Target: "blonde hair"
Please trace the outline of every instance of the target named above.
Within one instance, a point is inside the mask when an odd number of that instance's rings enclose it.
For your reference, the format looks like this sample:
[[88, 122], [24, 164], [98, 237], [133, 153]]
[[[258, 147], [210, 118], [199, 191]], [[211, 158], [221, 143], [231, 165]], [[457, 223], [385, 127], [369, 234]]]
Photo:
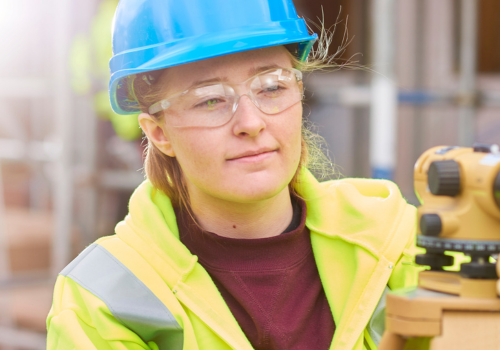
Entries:
[[[148, 139], [144, 168], [147, 177], [154, 187], [164, 192], [170, 199], [174, 207], [180, 207], [188, 211], [193, 217], [191, 210], [189, 196], [180, 165], [175, 157], [169, 157], [158, 149], [152, 141]], [[336, 172], [327, 154], [326, 143], [322, 137], [312, 131], [313, 126], [305, 116], [302, 125], [301, 152], [298, 167], [289, 185], [289, 191], [297, 195], [295, 190], [300, 170], [305, 167], [309, 169], [322, 179], [335, 176]], [[161, 84], [152, 84], [151, 81], [161, 81], [165, 69], [128, 77], [128, 90], [131, 99], [138, 101], [139, 108], [143, 113], [148, 113], [149, 107], [164, 97], [163, 90], [157, 86], [165, 86]], [[290, 51], [290, 45], [286, 45], [293, 67], [304, 72], [311, 72], [316, 70], [337, 69], [338, 65], [333, 63], [333, 56], [328, 56], [328, 50], [331, 40], [331, 34], [327, 31], [322, 31], [318, 42], [306, 61], [300, 61]], [[164, 112], [159, 112], [152, 116], [160, 121]]]

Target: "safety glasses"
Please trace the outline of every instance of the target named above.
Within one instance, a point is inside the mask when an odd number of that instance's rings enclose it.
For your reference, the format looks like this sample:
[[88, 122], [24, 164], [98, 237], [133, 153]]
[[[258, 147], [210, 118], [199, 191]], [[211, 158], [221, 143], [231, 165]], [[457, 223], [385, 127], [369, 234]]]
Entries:
[[[250, 99], [257, 108], [266, 114], [271, 115], [280, 113], [301, 101], [303, 96], [302, 72], [292, 68], [281, 68], [265, 71], [254, 76], [241, 83], [234, 84], [224, 83], [211, 83], [207, 85], [198, 86], [173, 95], [150, 106], [148, 114], [155, 114], [163, 110], [168, 124], [177, 127], [214, 127], [223, 125], [229, 122], [237, 109], [240, 98], [245, 95]], [[235, 93], [235, 86], [245, 85], [247, 93], [239, 95]]]

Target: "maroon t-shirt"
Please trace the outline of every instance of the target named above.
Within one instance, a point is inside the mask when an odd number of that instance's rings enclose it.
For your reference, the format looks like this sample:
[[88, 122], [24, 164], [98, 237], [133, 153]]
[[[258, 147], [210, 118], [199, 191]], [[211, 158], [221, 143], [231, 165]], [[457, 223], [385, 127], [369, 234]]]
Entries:
[[238, 239], [223, 237], [200, 229], [187, 214], [181, 211], [176, 211], [181, 240], [193, 254], [198, 256], [200, 264], [207, 270], [238, 323], [255, 349], [260, 350], [329, 350], [335, 328], [335, 324], [319, 276], [312, 250], [309, 230], [305, 227], [306, 207], [303, 200], [294, 197], [295, 203], [294, 216], [297, 222], [291, 230], [274, 237], [258, 239]]

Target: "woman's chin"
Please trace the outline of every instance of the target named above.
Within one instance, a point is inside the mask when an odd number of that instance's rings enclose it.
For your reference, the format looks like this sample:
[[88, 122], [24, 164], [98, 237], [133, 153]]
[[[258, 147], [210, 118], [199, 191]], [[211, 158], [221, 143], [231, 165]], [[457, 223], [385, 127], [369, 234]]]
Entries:
[[254, 203], [260, 201], [271, 199], [281, 193], [286, 187], [287, 189], [288, 182], [283, 182], [283, 178], [277, 179], [261, 179], [263, 178], [251, 179], [247, 179], [237, 182], [235, 186], [224, 191], [229, 195], [227, 197], [230, 201], [244, 203]]

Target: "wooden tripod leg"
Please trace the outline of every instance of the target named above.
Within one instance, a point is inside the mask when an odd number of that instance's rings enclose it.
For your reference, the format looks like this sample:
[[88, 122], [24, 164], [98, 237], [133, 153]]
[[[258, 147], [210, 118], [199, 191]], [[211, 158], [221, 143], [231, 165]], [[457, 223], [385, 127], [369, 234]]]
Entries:
[[383, 335], [381, 341], [379, 345], [378, 350], [403, 350], [405, 346], [406, 342], [406, 339], [399, 335], [394, 333], [392, 333], [386, 330]]

